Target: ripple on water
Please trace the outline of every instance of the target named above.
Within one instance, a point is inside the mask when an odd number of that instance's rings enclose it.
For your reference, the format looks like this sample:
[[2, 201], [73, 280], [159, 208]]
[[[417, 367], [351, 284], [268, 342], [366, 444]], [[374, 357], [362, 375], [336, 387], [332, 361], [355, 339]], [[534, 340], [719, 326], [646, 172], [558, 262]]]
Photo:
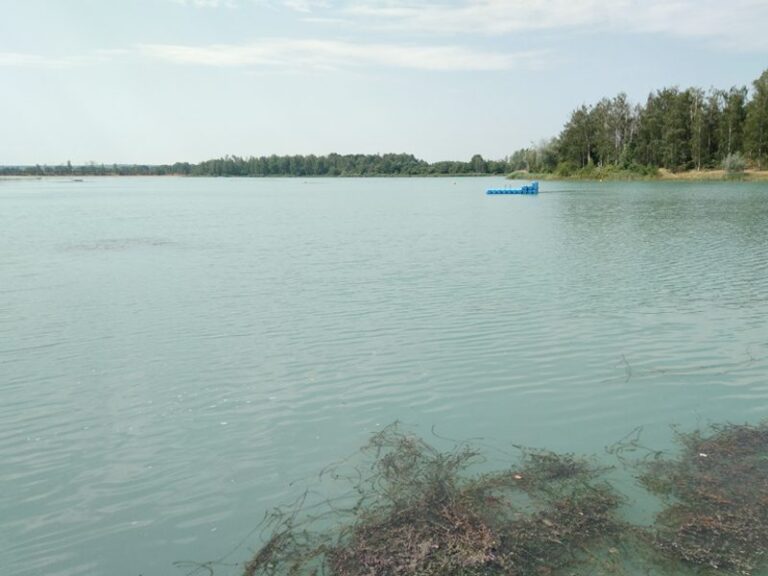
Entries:
[[[459, 180], [447, 194], [443, 180], [327, 180], [308, 188], [289, 180], [145, 180], [72, 189], [64, 199], [51, 183], [13, 184], [12, 201], [0, 215], [0, 370], [4, 392], [0, 404], [0, 564], [10, 576], [41, 574], [169, 573], [175, 560], [211, 560], [231, 550], [256, 524], [268, 507], [296, 498], [298, 484], [364, 443], [371, 432], [397, 419], [456, 438], [481, 436], [501, 446], [515, 443], [594, 453], [642, 425], [650, 442], [669, 443], [668, 424], [691, 426], [703, 421], [759, 419], [767, 412], [768, 321], [768, 208], [761, 187], [736, 184], [723, 188], [650, 184], [571, 185], [551, 182], [537, 199], [485, 197], [486, 180]], [[247, 544], [232, 560], [248, 556]]]

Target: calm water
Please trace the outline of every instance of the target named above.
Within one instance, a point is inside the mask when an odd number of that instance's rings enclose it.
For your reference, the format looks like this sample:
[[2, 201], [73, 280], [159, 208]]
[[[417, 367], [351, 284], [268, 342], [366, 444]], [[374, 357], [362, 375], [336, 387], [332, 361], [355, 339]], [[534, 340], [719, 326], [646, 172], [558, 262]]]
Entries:
[[[398, 418], [429, 437], [432, 426], [443, 435], [596, 454], [640, 425], [647, 445], [669, 446], [671, 423], [690, 428], [709, 421], [756, 422], [768, 416], [768, 184], [544, 183], [539, 197], [486, 197], [484, 188], [504, 182], [492, 179], [239, 180], [209, 179], [106, 179], [90, 180], [0, 181], [0, 566], [6, 575], [185, 574], [190, 568], [173, 562], [215, 560], [232, 550], [258, 522], [265, 510], [298, 495], [289, 482], [312, 476], [330, 462], [353, 452], [378, 428]], [[235, 563], [247, 558], [253, 538], [228, 558]], [[238, 573], [220, 566], [216, 575]]]

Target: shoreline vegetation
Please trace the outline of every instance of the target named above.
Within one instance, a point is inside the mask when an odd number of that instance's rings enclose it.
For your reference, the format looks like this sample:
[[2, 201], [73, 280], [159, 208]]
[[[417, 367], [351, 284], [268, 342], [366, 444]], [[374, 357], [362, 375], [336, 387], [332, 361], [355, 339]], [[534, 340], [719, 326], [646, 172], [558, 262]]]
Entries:
[[734, 86], [727, 90], [671, 87], [651, 92], [644, 104], [631, 104], [624, 93], [575, 109], [557, 137], [517, 151], [507, 160], [516, 173], [536, 174], [538, 178], [616, 180], [660, 179], [667, 180], [720, 180], [725, 179], [768, 180], [768, 69], [752, 83], [752, 89]]
[[657, 169], [645, 171], [635, 171], [611, 167], [595, 167], [587, 170], [578, 171], [568, 176], [561, 176], [554, 173], [517, 171], [508, 174], [506, 178], [517, 180], [574, 181], [647, 181], [682, 182], [721, 182], [725, 181], [744, 182], [768, 182], [768, 170], [760, 170], [750, 169], [735, 173], [731, 173], [723, 169], [713, 169], [691, 170], [680, 172], [673, 172], [666, 169]]
[[298, 155], [249, 157], [227, 156], [198, 163], [181, 162], [159, 165], [115, 164], [109, 165], [92, 163], [76, 166], [68, 162], [64, 165], [46, 166], [0, 166], [0, 176], [55, 176], [62, 177], [105, 176], [168, 176], [277, 177], [359, 177], [416, 176], [445, 176], [449, 177], [494, 175], [502, 176], [509, 172], [509, 166], [506, 160], [486, 160], [477, 153], [468, 162], [458, 161], [440, 161], [432, 163], [417, 158], [411, 154], [331, 154], [323, 156], [309, 155]]
[[768, 68], [752, 84], [751, 90], [744, 86], [729, 89], [665, 88], [649, 94], [645, 103], [632, 105], [624, 92], [589, 106], [585, 104], [574, 110], [558, 136], [527, 148], [523, 148], [500, 160], [487, 160], [477, 153], [468, 161], [439, 161], [431, 163], [406, 153], [364, 154], [293, 155], [249, 157], [227, 156], [198, 163], [180, 162], [159, 165], [115, 164], [58, 165], [0, 166], [0, 177], [168, 176], [247, 177], [414, 177], [504, 176], [517, 179], [718, 181], [725, 180], [768, 181], [768, 72]]
[[[30, 166], [14, 167], [0, 166], [0, 181], [51, 178], [66, 178], [78, 181], [85, 177], [201, 177], [280, 178], [351, 178], [356, 177], [407, 178], [432, 177], [441, 178], [494, 177], [503, 176], [510, 180], [579, 181], [617, 181], [714, 182], [730, 181], [741, 182], [768, 182], [768, 170], [746, 169], [739, 171], [731, 171], [720, 168], [695, 169], [675, 172], [664, 168], [648, 167], [623, 168], [614, 166], [586, 166], [567, 175], [551, 172], [520, 169], [509, 172], [498, 171], [475, 171], [458, 165], [452, 172], [427, 171], [419, 172], [400, 171], [392, 173], [384, 173], [373, 170], [352, 171], [348, 170], [340, 173], [296, 174], [278, 172], [264, 174], [230, 173], [225, 170], [201, 171], [178, 169], [165, 165], [88, 165], [84, 166]], [[453, 165], [467, 164], [459, 162], [449, 162]], [[221, 162], [230, 162], [226, 157]]]
[[[608, 461], [581, 455], [529, 449], [514, 445], [514, 452], [499, 451], [501, 467], [494, 470], [484, 449], [467, 442], [455, 441], [453, 447], [442, 451], [395, 423], [373, 435], [356, 459], [352, 456], [322, 470], [317, 479], [338, 485], [332, 498], [310, 487], [291, 505], [271, 510], [251, 534], [259, 533], [259, 545], [243, 567], [243, 576], [327, 575], [332, 576], [551, 576], [559, 574], [711, 574], [747, 576], [764, 573], [768, 563], [764, 551], [768, 545], [768, 484], [764, 481], [768, 468], [768, 424], [715, 424], [689, 432], [675, 431], [675, 450], [657, 451], [641, 444], [642, 427], [605, 449]], [[656, 509], [652, 520], [638, 523], [627, 510], [634, 502], [618, 488], [623, 484], [615, 472], [627, 472]], [[213, 574], [213, 566], [223, 562], [227, 558], [199, 565]]]
[[0, 167], [0, 181], [24, 180], [50, 178], [69, 178], [73, 181], [79, 181], [83, 178], [114, 177], [182, 177], [287, 178], [322, 179], [327, 178], [452, 178], [504, 176], [506, 179], [528, 181], [538, 180], [547, 181], [581, 181], [602, 182], [619, 181], [696, 182], [768, 182], [768, 170], [759, 170], [749, 169], [739, 173], [730, 173], [722, 169], [708, 169], [674, 172], [664, 169], [657, 169], [646, 172], [634, 171], [609, 167], [580, 171], [568, 176], [563, 176], [553, 173], [518, 170], [507, 174], [470, 172], [447, 174], [354, 174], [293, 176], [289, 174], [261, 175], [254, 176], [202, 174], [197, 175], [168, 172], [161, 173], [153, 171], [133, 170], [109, 171], [75, 171], [71, 173], [61, 173], [48, 170], [41, 174], [26, 172], [22, 173], [8, 170], [4, 167]]

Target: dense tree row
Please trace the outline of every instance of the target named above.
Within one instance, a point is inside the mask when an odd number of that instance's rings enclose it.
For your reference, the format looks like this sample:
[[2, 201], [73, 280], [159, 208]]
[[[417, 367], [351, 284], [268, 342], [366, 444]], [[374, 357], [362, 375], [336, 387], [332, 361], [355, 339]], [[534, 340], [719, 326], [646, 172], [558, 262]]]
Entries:
[[507, 161], [487, 161], [479, 155], [474, 155], [469, 162], [445, 161], [430, 163], [408, 154], [347, 155], [331, 154], [326, 156], [307, 155], [255, 157], [245, 158], [231, 156], [205, 161], [198, 164], [178, 163], [171, 165], [102, 165], [92, 164], [81, 166], [66, 165], [23, 167], [0, 167], [0, 175], [69, 176], [113, 175], [175, 175], [208, 176], [397, 176], [493, 174], [505, 174], [508, 170]]
[[624, 93], [612, 99], [605, 98], [591, 106], [582, 106], [574, 110], [558, 137], [537, 147], [523, 149], [514, 153], [510, 159], [511, 169], [518, 170], [525, 169], [536, 172], [555, 172], [564, 176], [593, 167], [615, 167], [637, 171], [653, 168], [664, 168], [674, 171], [713, 168], [748, 163], [759, 169], [768, 169], [768, 69], [753, 84], [751, 95], [746, 87], [734, 87], [728, 90], [690, 88], [682, 90], [675, 87], [662, 89], [650, 94], [644, 105], [631, 106]]

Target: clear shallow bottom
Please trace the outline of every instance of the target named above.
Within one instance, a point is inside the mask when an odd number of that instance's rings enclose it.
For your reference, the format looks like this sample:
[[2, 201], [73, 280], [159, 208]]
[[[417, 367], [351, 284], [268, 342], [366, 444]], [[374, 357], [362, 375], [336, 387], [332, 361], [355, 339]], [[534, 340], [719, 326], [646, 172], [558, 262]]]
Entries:
[[[644, 443], [661, 448], [671, 445], [670, 423], [689, 428], [711, 421], [757, 422], [768, 415], [768, 188], [763, 184], [545, 183], [538, 197], [487, 197], [484, 188], [504, 183], [493, 179], [338, 179], [334, 180], [104, 179], [75, 181], [0, 181], [0, 566], [6, 575], [184, 574], [174, 561], [218, 559], [244, 538], [268, 508], [296, 497], [291, 481], [311, 477], [329, 463], [356, 450], [379, 427], [399, 418], [429, 436], [432, 426], [443, 435], [596, 454], [641, 425]], [[247, 544], [229, 558], [234, 563], [248, 557]]]

